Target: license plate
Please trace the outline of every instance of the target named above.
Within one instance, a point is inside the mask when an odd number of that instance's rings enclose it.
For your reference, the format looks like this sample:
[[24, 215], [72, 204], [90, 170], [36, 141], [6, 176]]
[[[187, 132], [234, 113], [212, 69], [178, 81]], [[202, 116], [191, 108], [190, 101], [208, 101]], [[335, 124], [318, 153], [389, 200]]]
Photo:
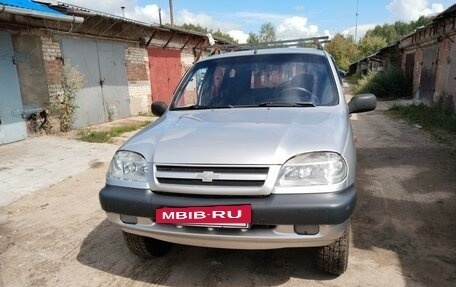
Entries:
[[222, 227], [247, 227], [251, 222], [251, 205], [236, 205], [234, 206], [205, 206], [176, 208], [170, 207], [160, 208], [156, 209], [156, 223], [167, 224], [201, 226]]

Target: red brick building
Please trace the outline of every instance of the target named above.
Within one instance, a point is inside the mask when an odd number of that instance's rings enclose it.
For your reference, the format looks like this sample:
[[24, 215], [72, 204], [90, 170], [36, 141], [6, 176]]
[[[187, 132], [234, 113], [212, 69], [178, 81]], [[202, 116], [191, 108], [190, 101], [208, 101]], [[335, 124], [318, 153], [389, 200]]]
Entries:
[[402, 63], [402, 68], [405, 74], [406, 79], [410, 79], [411, 90], [414, 99], [430, 103], [435, 101], [442, 96], [446, 97], [456, 103], [456, 5], [453, 5], [445, 11], [433, 18], [432, 22], [402, 39], [399, 44], [399, 48], [403, 50]]

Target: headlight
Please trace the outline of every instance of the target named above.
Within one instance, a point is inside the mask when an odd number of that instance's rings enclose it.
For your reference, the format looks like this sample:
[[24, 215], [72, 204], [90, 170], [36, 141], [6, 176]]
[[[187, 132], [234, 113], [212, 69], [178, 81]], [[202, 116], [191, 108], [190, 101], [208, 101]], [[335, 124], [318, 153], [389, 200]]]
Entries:
[[290, 186], [311, 186], [336, 184], [341, 182], [347, 177], [347, 165], [344, 159], [339, 154], [331, 152], [317, 152], [315, 153], [311, 153], [299, 155], [291, 159], [284, 164], [279, 174], [280, 175], [276, 185], [285, 187]]
[[128, 181], [138, 181], [147, 182], [147, 176], [148, 166], [146, 160], [139, 154], [133, 152], [125, 151], [118, 151], [114, 156], [111, 162], [108, 173], [107, 172], [107, 177], [113, 179], [118, 179]]

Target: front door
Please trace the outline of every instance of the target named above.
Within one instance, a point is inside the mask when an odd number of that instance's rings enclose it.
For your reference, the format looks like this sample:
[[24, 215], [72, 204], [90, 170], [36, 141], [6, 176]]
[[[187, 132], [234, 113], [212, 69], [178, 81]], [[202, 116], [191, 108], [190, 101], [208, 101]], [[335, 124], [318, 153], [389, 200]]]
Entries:
[[23, 109], [19, 83], [12, 44], [10, 34], [4, 31], [0, 31], [0, 145], [25, 139], [27, 134], [26, 129], [25, 122], [22, 116], [22, 111]]

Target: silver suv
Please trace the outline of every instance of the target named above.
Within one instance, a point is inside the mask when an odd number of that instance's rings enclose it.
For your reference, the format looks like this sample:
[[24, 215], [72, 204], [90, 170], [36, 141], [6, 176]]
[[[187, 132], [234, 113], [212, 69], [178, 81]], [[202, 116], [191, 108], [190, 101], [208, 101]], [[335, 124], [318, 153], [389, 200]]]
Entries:
[[373, 110], [376, 106], [376, 96], [368, 94], [354, 96], [347, 106], [338, 70], [330, 55], [318, 49], [282, 48], [234, 52], [210, 57], [196, 63], [185, 75], [176, 90], [171, 105], [156, 101], [152, 105], [152, 112], [160, 118], [131, 138], [114, 155], [107, 174], [106, 185], [100, 192], [100, 202], [109, 219], [122, 229], [127, 246], [134, 254], [145, 257], [164, 255], [172, 243], [219, 248], [248, 249], [268, 249], [298, 247], [318, 247], [318, 265], [321, 270], [334, 274], [341, 274], [347, 269], [350, 231], [350, 217], [354, 211], [357, 194], [355, 187], [356, 155], [349, 114]]

